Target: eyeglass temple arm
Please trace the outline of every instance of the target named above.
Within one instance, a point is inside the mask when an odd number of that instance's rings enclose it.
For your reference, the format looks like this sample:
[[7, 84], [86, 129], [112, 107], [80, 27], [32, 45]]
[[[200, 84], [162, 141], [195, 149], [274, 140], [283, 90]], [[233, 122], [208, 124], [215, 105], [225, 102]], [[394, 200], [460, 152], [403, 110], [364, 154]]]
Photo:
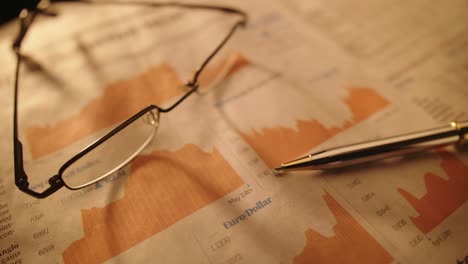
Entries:
[[20, 31], [12, 46], [13, 50], [18, 54], [22, 42], [25, 37], [31, 23], [34, 18], [34, 12], [33, 14], [30, 19], [32, 19], [30, 21], [27, 20], [30, 16], [28, 11], [25, 9], [23, 9], [20, 14], [19, 16], [20, 20]]
[[[206, 66], [219, 51], [225, 44], [230, 38], [237, 29], [237, 28], [241, 26], [245, 26], [246, 22], [246, 16], [243, 14], [243, 18], [234, 25], [226, 36], [218, 45], [214, 51], [205, 59], [201, 65], [196, 71], [192, 80], [185, 85], [191, 89], [182, 97], [172, 105], [166, 108], [159, 108], [159, 112], [169, 112], [187, 98], [191, 94], [197, 90], [199, 86], [198, 82], [198, 78], [201, 73]], [[238, 12], [244, 13], [236, 10], [236, 14]]]
[[15, 144], [14, 148], [15, 156], [15, 162], [14, 166], [15, 174], [15, 183], [18, 188], [22, 191], [36, 198], [45, 198], [55, 192], [59, 189], [64, 186], [64, 184], [60, 177], [57, 175], [52, 176], [48, 181], [50, 186], [42, 192], [37, 192], [29, 188], [28, 177], [24, 170], [23, 161], [22, 145], [20, 141], [15, 137]]
[[190, 90], [187, 92], [178, 100], [170, 106], [166, 108], [157, 107], [159, 111], [159, 112], [166, 113], [170, 111], [176, 107], [186, 99], [190, 95], [197, 90], [199, 86], [198, 83], [190, 83], [192, 82], [188, 83], [184, 86], [190, 87]]
[[112, 4], [131, 5], [135, 5], [157, 7], [171, 7], [188, 8], [199, 9], [216, 10], [228, 13], [235, 13], [241, 15], [247, 19], [247, 15], [244, 11], [232, 7], [209, 4], [188, 3], [173, 1], [165, 1], [167, 2], [161, 1], [158, 2], [154, 1], [143, 1], [139, 0], [131, 1], [106, 0], [93, 1], [88, 0], [55, 0], [52, 2], [80, 2], [92, 4]]
[[60, 0], [66, 2], [78, 2], [98, 4], [115, 4], [144, 5], [154, 7], [161, 7], [168, 6], [186, 8], [202, 9], [211, 10], [234, 14], [241, 16], [241, 20], [237, 21], [235, 25], [231, 29], [224, 39], [220, 42], [213, 52], [205, 59], [201, 65], [196, 71], [192, 80], [185, 85], [191, 89], [187, 93], [172, 105], [166, 108], [158, 108], [160, 112], [169, 112], [177, 106], [187, 98], [191, 94], [197, 90], [199, 86], [198, 82], [198, 78], [201, 73], [206, 66], [225, 44], [231, 37], [238, 27], [246, 25], [248, 17], [247, 13], [241, 10], [234, 8], [223, 6], [210, 5], [200, 4], [182, 3], [176, 2], [158, 2], [136, 1], [131, 2], [117, 1], [109, 1], [103, 0], [99, 1], [79, 0]]
[[12, 46], [17, 56], [17, 66], [15, 74], [14, 109], [14, 122], [13, 126], [14, 146], [14, 163], [15, 185], [22, 191], [36, 198], [45, 198], [64, 186], [64, 184], [60, 177], [57, 175], [52, 176], [48, 181], [50, 185], [47, 189], [42, 192], [37, 192], [29, 188], [28, 176], [24, 170], [23, 157], [23, 151], [22, 144], [18, 138], [17, 110], [18, 88], [19, 64], [21, 57], [20, 50], [21, 44], [36, 14], [36, 12], [29, 13], [26, 9], [20, 15], [20, 31]]
[[48, 5], [47, 1], [42, 0], [38, 4], [36, 8], [30, 11], [26, 9], [22, 9], [19, 15], [20, 23], [20, 31], [12, 46], [13, 50], [17, 53], [19, 52], [19, 48], [28, 31], [30, 26], [38, 13], [48, 16], [57, 16], [55, 15], [57, 14], [52, 11], [47, 10]]

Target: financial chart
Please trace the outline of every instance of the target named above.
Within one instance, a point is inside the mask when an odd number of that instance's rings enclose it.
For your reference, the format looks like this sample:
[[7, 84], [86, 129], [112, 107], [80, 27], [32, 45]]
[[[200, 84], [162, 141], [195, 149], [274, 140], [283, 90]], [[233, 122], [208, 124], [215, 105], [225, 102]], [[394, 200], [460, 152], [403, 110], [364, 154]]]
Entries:
[[[0, 71], [2, 119], [9, 121], [2, 128], [2, 164], [0, 182], [0, 260], [4, 263], [137, 263], [275, 263], [439, 263], [465, 261], [468, 251], [468, 231], [464, 221], [468, 216], [468, 152], [448, 147], [395, 159], [331, 171], [308, 171], [274, 175], [270, 169], [285, 161], [330, 147], [433, 127], [453, 118], [460, 118], [466, 99], [460, 92], [441, 99], [425, 92], [424, 82], [417, 79], [410, 83], [388, 81], [388, 68], [375, 69], [380, 55], [371, 55], [385, 47], [385, 39], [368, 47], [353, 46], [344, 40], [338, 24], [326, 23], [324, 10], [316, 7], [311, 12], [323, 14], [314, 20], [292, 7], [284, 8], [282, 2], [268, 5], [260, 2], [248, 6], [251, 13], [248, 26], [237, 33], [200, 78], [200, 90], [171, 112], [162, 115], [156, 136], [147, 148], [127, 165], [103, 180], [78, 191], [62, 190], [44, 200], [38, 200], [21, 193], [14, 185], [11, 138], [12, 109], [11, 90], [13, 67]], [[31, 188], [39, 191], [47, 186], [47, 180], [72, 155], [148, 104], [169, 105], [186, 92], [181, 86], [197, 65], [226, 31], [232, 21], [222, 16], [198, 11], [192, 13], [170, 8], [154, 12], [143, 9], [128, 9], [120, 13], [111, 10], [73, 27], [77, 17], [64, 17], [61, 23], [41, 23], [37, 35], [70, 27], [66, 36], [51, 33], [49, 41], [32, 37], [28, 51], [41, 63], [39, 68], [25, 66], [19, 101], [20, 127]], [[77, 169], [86, 170], [99, 165], [101, 160], [97, 158]], [[444, 94], [440, 81], [426, 89]], [[7, 37], [2, 39], [2, 53], [9, 54]], [[320, 27], [325, 25], [332, 28], [327, 36]], [[430, 75], [426, 69], [417, 76]], [[11, 53], [5, 61], [14, 61]], [[87, 12], [78, 8], [74, 12]]]

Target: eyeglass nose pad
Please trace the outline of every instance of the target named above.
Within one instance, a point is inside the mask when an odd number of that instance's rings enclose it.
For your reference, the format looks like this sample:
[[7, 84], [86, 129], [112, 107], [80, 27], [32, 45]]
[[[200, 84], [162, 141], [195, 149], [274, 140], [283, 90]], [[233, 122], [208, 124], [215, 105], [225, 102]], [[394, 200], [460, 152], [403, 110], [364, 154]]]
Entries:
[[159, 124], [159, 111], [158, 111], [154, 109], [145, 114], [145, 116], [143, 119], [143, 121], [147, 124], [157, 127]]

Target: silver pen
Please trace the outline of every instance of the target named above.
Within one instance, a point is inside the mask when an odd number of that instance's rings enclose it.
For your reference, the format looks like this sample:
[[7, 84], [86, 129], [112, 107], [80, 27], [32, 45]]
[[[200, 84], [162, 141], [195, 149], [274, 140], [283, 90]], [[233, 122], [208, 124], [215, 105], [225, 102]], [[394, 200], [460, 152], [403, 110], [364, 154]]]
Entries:
[[391, 157], [400, 156], [406, 154], [454, 144], [464, 144], [468, 139], [468, 121], [464, 121], [458, 122], [454, 121], [447, 126], [396, 136], [373, 141], [364, 142], [330, 149], [311, 154], [301, 158], [281, 164], [282, 165], [274, 169], [275, 172], [283, 172], [297, 170], [319, 170], [337, 168]]

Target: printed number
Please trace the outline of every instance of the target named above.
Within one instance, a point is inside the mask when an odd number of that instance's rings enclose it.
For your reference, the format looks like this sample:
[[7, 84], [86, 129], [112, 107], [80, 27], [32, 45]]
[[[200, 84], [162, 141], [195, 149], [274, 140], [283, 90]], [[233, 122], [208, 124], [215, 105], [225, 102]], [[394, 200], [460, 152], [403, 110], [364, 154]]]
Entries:
[[399, 230], [407, 224], [405, 220], [403, 219], [400, 220], [395, 224], [391, 227], [396, 231], [398, 231]]
[[219, 240], [214, 243], [210, 246], [212, 251], [215, 251], [221, 248], [227, 244], [231, 241], [230, 238], [231, 237], [226, 236]]
[[39, 231], [40, 232], [36, 232], [33, 234], [33, 238], [36, 239], [37, 239], [48, 234], [48, 228], [46, 228]]
[[231, 264], [233, 264], [243, 260], [243, 258], [241, 254], [237, 253], [237, 254], [227, 260], [226, 263]]
[[43, 256], [43, 255], [48, 253], [54, 250], [55, 248], [54, 244], [51, 244], [39, 250], [38, 253], [39, 256]]
[[409, 245], [412, 247], [414, 247], [420, 243], [423, 239], [424, 238], [420, 235], [417, 235], [417, 236], [413, 238], [413, 239], [409, 241]]
[[373, 192], [371, 192], [366, 194], [361, 198], [363, 202], [366, 202], [370, 200], [375, 197], [375, 193]]

